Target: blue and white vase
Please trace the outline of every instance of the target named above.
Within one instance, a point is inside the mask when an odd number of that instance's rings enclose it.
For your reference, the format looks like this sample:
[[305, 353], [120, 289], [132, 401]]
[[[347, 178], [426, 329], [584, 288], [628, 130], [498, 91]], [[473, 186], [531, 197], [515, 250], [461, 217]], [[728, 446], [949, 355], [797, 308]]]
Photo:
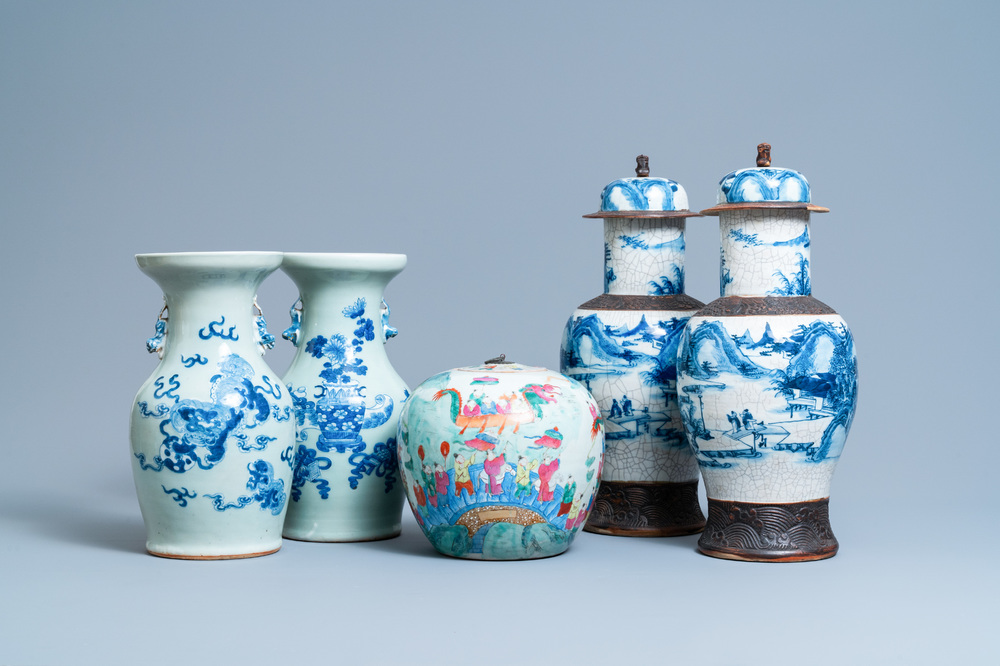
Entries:
[[857, 366], [853, 338], [845, 322], [834, 310], [811, 296], [809, 214], [829, 210], [812, 204], [808, 182], [796, 171], [769, 167], [770, 145], [760, 144], [757, 169], [738, 170], [721, 179], [718, 205], [701, 213], [720, 217], [721, 242], [720, 297], [692, 316], [680, 345], [678, 389], [686, 431], [702, 469], [709, 503], [708, 523], [698, 545], [702, 553], [723, 558], [757, 561], [800, 561], [832, 557], [839, 547], [829, 523], [828, 504], [831, 479], [853, 419], [857, 389]]
[[416, 387], [400, 418], [398, 442], [401, 473], [413, 514], [433, 546], [444, 555], [477, 560], [519, 560], [549, 557], [565, 552], [585, 521], [594, 499], [603, 457], [603, 430], [597, 405], [582, 384], [551, 370], [505, 362], [502, 357], [477, 365], [436, 374]]
[[395, 436], [400, 411], [409, 394], [406, 385], [391, 365], [384, 348], [385, 341], [397, 333], [388, 323], [389, 310], [382, 297], [387, 284], [406, 266], [406, 255], [394, 254], [285, 253], [282, 268], [299, 288], [300, 299], [292, 308], [292, 325], [283, 335], [299, 348], [283, 380], [293, 400], [296, 418], [295, 472], [290, 491], [291, 500], [283, 536], [299, 540], [328, 542], [365, 541], [390, 538], [400, 534], [403, 493], [399, 483]]
[[291, 398], [261, 356], [274, 343], [254, 298], [260, 283], [282, 263], [280, 252], [225, 252], [213, 253], [137, 254], [138, 267], [162, 288], [165, 301], [154, 335], [147, 343], [148, 351], [160, 354], [160, 363], [139, 391], [133, 405], [130, 423], [133, 471], [140, 506], [147, 530], [147, 549], [152, 555], [186, 559], [227, 559], [264, 555], [278, 551], [292, 478], [292, 455], [295, 433]]
[[613, 181], [603, 191], [600, 211], [584, 217], [604, 218], [605, 254], [605, 293], [581, 305], [572, 315], [564, 331], [561, 353], [561, 371], [585, 384], [599, 403], [606, 430], [605, 462], [595, 505], [584, 529], [597, 533], [624, 536], [672, 536], [699, 532], [706, 522], [698, 501], [698, 464], [684, 437], [676, 391], [676, 353], [681, 334], [691, 314], [704, 304], [684, 294], [685, 252], [685, 218], [691, 216], [683, 187], [671, 180], [648, 177], [648, 160], [640, 155], [637, 177]]

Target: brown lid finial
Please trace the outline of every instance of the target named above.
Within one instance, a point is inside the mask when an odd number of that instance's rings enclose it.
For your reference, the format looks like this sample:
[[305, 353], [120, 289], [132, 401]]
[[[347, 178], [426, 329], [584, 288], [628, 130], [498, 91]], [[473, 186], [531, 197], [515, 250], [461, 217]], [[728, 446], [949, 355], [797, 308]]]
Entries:
[[771, 157], [770, 155], [771, 145], [767, 143], [760, 143], [757, 147], [758, 152], [756, 161], [757, 167], [769, 167], [771, 164]]
[[649, 158], [645, 155], [640, 155], [636, 157], [637, 166], [635, 170], [637, 177], [648, 177], [650, 172], [649, 169]]

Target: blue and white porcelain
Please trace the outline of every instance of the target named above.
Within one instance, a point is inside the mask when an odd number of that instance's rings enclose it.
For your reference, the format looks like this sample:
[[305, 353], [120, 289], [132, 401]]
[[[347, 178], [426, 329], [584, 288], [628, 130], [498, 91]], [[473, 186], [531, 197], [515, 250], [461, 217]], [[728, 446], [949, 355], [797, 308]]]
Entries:
[[811, 201], [810, 188], [807, 180], [802, 174], [794, 170], [767, 166], [741, 169], [732, 172], [723, 177], [719, 184], [717, 203], [797, 202], [806, 203]]
[[419, 385], [405, 406], [399, 424], [398, 446], [402, 477], [413, 514], [433, 546], [444, 555], [477, 560], [519, 560], [549, 557], [565, 552], [586, 519], [597, 488], [603, 456], [603, 428], [596, 403], [581, 384], [552, 370], [506, 362], [501, 357], [481, 364], [439, 373]]
[[672, 180], [663, 178], [638, 176], [619, 179], [608, 184], [602, 191], [600, 212], [648, 211], [688, 211], [688, 200], [686, 192], [680, 184]]
[[[560, 371], [585, 384], [599, 404], [606, 431], [605, 459], [597, 501], [584, 529], [617, 536], [672, 536], [698, 532], [706, 522], [698, 502], [698, 465], [684, 438], [675, 385], [677, 345], [689, 316], [703, 304], [685, 294], [685, 218], [696, 214], [688, 211], [685, 190], [673, 180], [640, 176], [616, 180], [603, 189], [601, 211], [585, 217], [604, 217], [604, 294], [581, 305], [571, 316], [562, 336]], [[648, 159], [639, 155], [637, 173], [648, 173]]]
[[130, 424], [133, 472], [140, 506], [147, 530], [147, 551], [158, 556], [188, 559], [225, 559], [266, 555], [279, 549], [292, 478], [292, 456], [295, 432], [291, 398], [261, 356], [274, 342], [254, 298], [260, 284], [283, 260], [280, 252], [137, 254], [138, 267], [161, 287], [166, 302], [146, 348], [162, 357], [157, 367], [139, 391], [133, 404]]
[[301, 297], [292, 308], [292, 326], [282, 334], [297, 346], [297, 352], [283, 380], [294, 403], [296, 421], [295, 468], [283, 536], [297, 540], [335, 542], [385, 539], [400, 535], [403, 492], [399, 482], [395, 435], [400, 411], [408, 396], [408, 389], [390, 363], [383, 344], [397, 333], [388, 323], [389, 311], [382, 297], [387, 284], [406, 266], [405, 254], [285, 253], [282, 268], [297, 285]]
[[831, 308], [811, 296], [809, 214], [827, 210], [809, 203], [807, 189], [804, 201], [794, 201], [795, 193], [778, 194], [789, 200], [769, 204], [756, 201], [727, 201], [702, 213], [719, 216], [722, 246], [720, 297], [692, 315], [679, 346], [677, 388], [687, 437], [701, 466], [709, 502], [709, 521], [699, 542], [700, 551], [716, 557], [756, 561], [800, 561], [832, 557], [839, 547], [830, 525], [828, 508], [832, 476], [852, 423], [857, 395], [857, 363], [853, 338], [844, 320]]

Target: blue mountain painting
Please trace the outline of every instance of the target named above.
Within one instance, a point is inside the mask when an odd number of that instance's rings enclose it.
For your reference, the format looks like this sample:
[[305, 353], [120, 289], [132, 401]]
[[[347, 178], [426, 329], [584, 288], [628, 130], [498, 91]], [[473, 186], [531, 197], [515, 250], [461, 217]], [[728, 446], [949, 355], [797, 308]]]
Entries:
[[690, 334], [678, 364], [684, 368], [685, 373], [696, 379], [704, 380], [711, 379], [722, 373], [734, 373], [750, 379], [755, 379], [768, 375], [771, 371], [759, 367], [742, 352], [720, 322], [712, 321], [703, 321]]
[[585, 364], [579, 352], [582, 340], [587, 336], [591, 340], [593, 360], [607, 364], [633, 367], [646, 355], [621, 346], [613, 337], [626, 337], [636, 334], [642, 327], [649, 328], [644, 318], [634, 330], [621, 333], [617, 331], [613, 333], [607, 330], [595, 313], [578, 319], [570, 324], [564, 352], [563, 367], [584, 367], [591, 364]]

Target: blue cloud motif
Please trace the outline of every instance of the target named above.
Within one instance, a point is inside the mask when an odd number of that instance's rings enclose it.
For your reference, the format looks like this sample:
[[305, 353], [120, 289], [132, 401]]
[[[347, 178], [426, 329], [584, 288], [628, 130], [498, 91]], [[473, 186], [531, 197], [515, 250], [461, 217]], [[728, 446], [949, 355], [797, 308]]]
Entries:
[[765, 167], [736, 170], [723, 177], [719, 184], [718, 203], [747, 203], [771, 201], [807, 203], [811, 201], [809, 184], [802, 174], [791, 169]]
[[212, 500], [212, 504], [217, 511], [225, 511], [231, 509], [241, 509], [253, 503], [259, 503], [261, 511], [269, 511], [276, 516], [280, 514], [285, 504], [287, 497], [284, 491], [284, 480], [275, 478], [273, 465], [264, 460], [256, 460], [248, 465], [249, 479], [246, 485], [248, 490], [253, 491], [253, 495], [240, 495], [235, 502], [227, 502], [222, 494], [203, 494], [205, 498]]
[[606, 186], [602, 194], [601, 212], [629, 211], [672, 211], [688, 209], [688, 200], [684, 188], [674, 181], [661, 178], [625, 178], [614, 181]]

